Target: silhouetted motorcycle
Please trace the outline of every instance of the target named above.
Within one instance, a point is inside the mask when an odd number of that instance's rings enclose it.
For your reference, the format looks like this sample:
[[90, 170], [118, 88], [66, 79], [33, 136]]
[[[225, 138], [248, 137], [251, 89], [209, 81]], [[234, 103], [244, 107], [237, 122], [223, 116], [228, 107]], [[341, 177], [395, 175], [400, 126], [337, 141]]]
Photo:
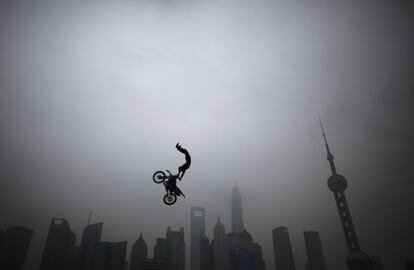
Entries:
[[156, 171], [153, 175], [153, 181], [158, 184], [159, 184], [163, 183], [166, 190], [166, 193], [163, 198], [164, 203], [168, 205], [173, 205], [177, 200], [177, 196], [183, 195], [181, 196], [185, 197], [185, 196], [179, 188], [171, 181], [176, 181], [177, 178], [181, 181], [178, 177], [178, 175], [172, 175], [170, 171], [166, 170], [167, 171], [169, 175], [167, 175], [162, 171]]

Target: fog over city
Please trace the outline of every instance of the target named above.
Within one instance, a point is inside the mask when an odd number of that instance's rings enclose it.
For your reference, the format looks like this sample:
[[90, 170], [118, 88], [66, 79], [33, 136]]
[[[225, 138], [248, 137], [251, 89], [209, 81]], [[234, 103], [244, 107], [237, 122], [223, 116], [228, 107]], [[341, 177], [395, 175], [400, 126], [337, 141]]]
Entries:
[[[320, 232], [328, 269], [346, 270], [345, 258], [348, 253], [333, 194], [327, 187], [327, 179], [331, 173], [319, 124], [322, 120], [337, 169], [348, 181], [347, 198], [361, 247], [368, 255], [381, 257], [384, 269], [403, 269], [403, 262], [414, 257], [413, 183], [414, 153], [414, 78], [414, 5], [408, 1], [277, 1], [137, 0], [133, 1], [8, 1], [0, 4], [0, 231], [10, 226], [21, 225], [35, 230], [24, 270], [38, 269], [51, 217], [65, 218], [76, 235], [78, 245], [91, 210], [93, 222], [104, 222], [103, 239], [110, 241], [128, 240], [127, 261], [133, 243], [142, 232], [151, 257], [156, 237], [164, 237], [168, 225], [174, 230], [184, 227], [188, 261], [190, 242], [190, 206], [198, 206], [206, 208], [206, 234], [211, 240], [213, 227], [219, 216], [228, 233], [231, 229], [231, 191], [236, 182], [241, 194], [245, 228], [262, 248], [267, 270], [274, 270], [272, 229], [283, 225], [289, 229], [297, 270], [304, 270], [306, 258], [303, 231], [315, 230]], [[155, 171], [168, 169], [175, 173], [185, 157], [175, 149], [177, 141], [191, 153], [192, 164], [178, 186], [186, 196], [170, 207], [163, 203], [164, 188], [151, 180]]]

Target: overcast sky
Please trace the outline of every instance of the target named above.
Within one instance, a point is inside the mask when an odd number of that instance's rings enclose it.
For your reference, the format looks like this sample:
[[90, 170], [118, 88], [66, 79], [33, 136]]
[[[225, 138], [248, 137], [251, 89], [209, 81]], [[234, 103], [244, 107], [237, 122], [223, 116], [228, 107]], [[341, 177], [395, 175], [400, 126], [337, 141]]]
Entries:
[[[175, 230], [184, 227], [187, 249], [189, 245], [190, 206], [206, 207], [207, 235], [211, 238], [216, 218], [220, 217], [229, 232], [231, 190], [236, 181], [241, 191], [246, 228], [262, 247], [267, 270], [275, 269], [270, 231], [277, 226], [288, 226], [298, 270], [304, 270], [306, 260], [303, 236], [303, 230], [319, 230], [329, 269], [345, 270], [346, 246], [333, 196], [325, 183], [330, 173], [318, 120], [322, 118], [338, 171], [348, 178], [348, 201], [362, 249], [370, 255], [380, 256], [386, 269], [401, 269], [405, 259], [414, 258], [413, 183], [414, 154], [413, 79], [414, 62], [413, 5], [406, 1], [294, 1], [242, 1], [139, 0], [106, 2], [12, 1], [0, 4], [0, 158], [0, 229], [20, 224], [35, 230], [25, 270], [37, 270], [51, 217], [62, 217], [68, 220], [79, 241], [91, 209], [93, 222], [104, 221], [103, 239], [110, 241], [129, 240], [128, 254], [139, 233], [143, 233], [151, 255], [156, 237], [164, 236], [168, 224]], [[152, 182], [152, 172], [162, 169], [176, 170], [184, 161], [184, 156], [173, 148], [178, 141], [188, 149], [192, 157], [192, 164], [179, 186], [186, 196], [170, 207], [162, 204], [163, 187]]]

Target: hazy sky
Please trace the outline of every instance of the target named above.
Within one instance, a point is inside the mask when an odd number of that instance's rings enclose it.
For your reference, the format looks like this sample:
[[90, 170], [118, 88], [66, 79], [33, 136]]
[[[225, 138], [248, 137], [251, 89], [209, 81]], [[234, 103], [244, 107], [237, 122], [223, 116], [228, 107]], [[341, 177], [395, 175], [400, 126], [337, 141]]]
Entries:
[[[322, 119], [338, 170], [348, 178], [348, 201], [362, 249], [370, 255], [380, 256], [386, 269], [402, 269], [403, 260], [414, 257], [413, 211], [414, 125], [413, 113], [414, 65], [413, 5], [407, 1], [254, 1], [137, 0], [133, 1], [69, 1], [11, 1], [0, 4], [0, 159], [0, 230], [17, 224], [35, 229], [26, 270], [37, 269], [51, 217], [62, 217], [68, 220], [79, 241], [90, 210], [94, 211], [92, 222], [104, 221], [103, 239], [110, 241], [129, 240], [128, 252], [140, 233], [144, 235], [151, 257], [155, 238], [164, 235], [169, 224], [174, 230], [184, 226], [187, 249], [189, 245], [190, 206], [206, 207], [207, 234], [210, 238], [218, 216], [230, 230], [230, 202], [232, 185], [237, 181], [242, 197], [246, 229], [262, 247], [268, 270], [274, 269], [271, 229], [283, 225], [289, 228], [298, 270], [303, 270], [306, 261], [303, 230], [320, 230], [329, 269], [344, 270], [347, 251], [332, 193], [327, 188], [326, 181], [330, 173], [318, 120]], [[178, 141], [191, 152], [193, 162], [179, 186], [187, 197], [170, 207], [162, 204], [163, 187], [152, 182], [152, 172], [161, 169], [176, 170], [184, 161], [184, 156], [173, 148]]]

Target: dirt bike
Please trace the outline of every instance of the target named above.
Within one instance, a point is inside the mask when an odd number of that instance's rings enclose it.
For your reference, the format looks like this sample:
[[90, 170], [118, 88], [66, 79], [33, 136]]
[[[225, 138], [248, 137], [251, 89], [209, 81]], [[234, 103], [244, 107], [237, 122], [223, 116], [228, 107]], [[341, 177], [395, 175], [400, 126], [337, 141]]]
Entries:
[[179, 179], [177, 175], [172, 175], [170, 171], [166, 170], [167, 171], [169, 175], [167, 175], [162, 171], [156, 171], [153, 175], [153, 181], [158, 184], [164, 184], [165, 189], [166, 193], [163, 198], [164, 203], [168, 205], [173, 205], [177, 200], [177, 196], [181, 196], [185, 197], [181, 190], [175, 185], [170, 184], [170, 180], [173, 181], [177, 179], [182, 180], [180, 179]]

